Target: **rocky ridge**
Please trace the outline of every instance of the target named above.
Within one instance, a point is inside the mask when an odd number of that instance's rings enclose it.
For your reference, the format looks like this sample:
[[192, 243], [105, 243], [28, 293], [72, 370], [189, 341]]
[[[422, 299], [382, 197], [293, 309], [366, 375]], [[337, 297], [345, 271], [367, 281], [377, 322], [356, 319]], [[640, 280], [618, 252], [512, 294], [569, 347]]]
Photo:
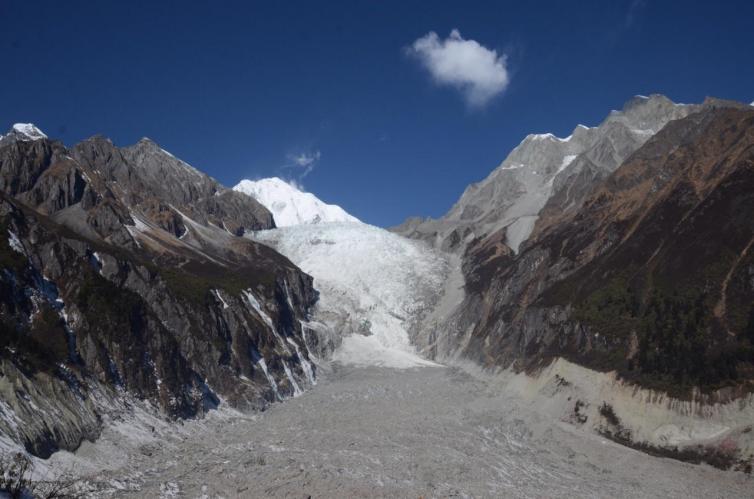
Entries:
[[596, 127], [578, 125], [568, 137], [560, 138], [549, 133], [528, 135], [487, 178], [466, 188], [461, 197], [444, 216], [437, 220], [412, 218], [392, 230], [408, 237], [425, 240], [442, 250], [462, 253], [469, 241], [504, 229], [505, 233], [502, 238], [507, 246], [515, 252], [527, 240], [539, 218], [546, 212], [571, 212], [577, 210], [583, 201], [584, 189], [610, 174], [631, 154], [671, 120], [682, 118], [697, 109], [697, 105], [676, 104], [664, 96], [655, 94], [648, 97], [637, 96], [628, 101], [620, 111], [613, 111]]
[[223, 401], [237, 407], [263, 408], [271, 402], [297, 394], [314, 382], [315, 370], [307, 351], [314, 338], [303, 330], [308, 311], [317, 298], [311, 278], [272, 249], [238, 236], [249, 230], [275, 227], [271, 214], [252, 198], [225, 188], [146, 139], [129, 148], [118, 148], [105, 138], [94, 137], [70, 149], [40, 133], [17, 133], [34, 127], [17, 126], [0, 140], [0, 253], [4, 264], [0, 282], [0, 318], [2, 322], [0, 433], [43, 458], [58, 449], [75, 449], [83, 439], [94, 439], [100, 432], [104, 413], [133, 399], [145, 401], [168, 419], [199, 416]]

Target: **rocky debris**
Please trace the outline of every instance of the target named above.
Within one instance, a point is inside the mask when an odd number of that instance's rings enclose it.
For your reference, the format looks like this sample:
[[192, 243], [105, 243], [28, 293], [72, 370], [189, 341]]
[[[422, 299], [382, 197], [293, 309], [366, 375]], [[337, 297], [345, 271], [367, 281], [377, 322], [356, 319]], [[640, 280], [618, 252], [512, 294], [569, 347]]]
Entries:
[[[495, 379], [480, 379], [454, 368], [395, 369], [336, 366], [333, 372], [324, 374], [316, 390], [252, 416], [215, 411], [213, 417], [189, 421], [181, 427], [169, 426], [153, 435], [135, 436], [108, 427], [98, 443], [85, 454], [53, 456], [60, 470], [70, 464], [86, 471], [91, 460], [105, 465], [82, 476], [82, 490], [94, 497], [129, 495], [144, 497], [158, 496], [170, 482], [186, 497], [393, 497], [687, 497], [747, 497], [751, 491], [751, 476], [635, 453], [602, 437], [553, 421], [546, 404], [553, 399], [545, 395], [534, 404]], [[141, 452], [144, 442], [159, 442], [150, 456]], [[564, 387], [563, 395], [574, 386]]]

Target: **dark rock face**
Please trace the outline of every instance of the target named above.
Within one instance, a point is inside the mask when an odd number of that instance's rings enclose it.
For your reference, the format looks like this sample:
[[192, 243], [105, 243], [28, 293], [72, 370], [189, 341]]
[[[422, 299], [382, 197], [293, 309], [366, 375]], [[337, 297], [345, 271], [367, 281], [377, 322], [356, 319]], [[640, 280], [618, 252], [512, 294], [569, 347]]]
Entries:
[[238, 236], [249, 230], [274, 227], [270, 213], [250, 197], [231, 191], [145, 140], [126, 150], [117, 148], [107, 139], [93, 138], [68, 151], [61, 143], [46, 139], [16, 140], [6, 135], [0, 144], [0, 397], [0, 431], [23, 444], [35, 455], [46, 456], [60, 448], [75, 449], [83, 439], [97, 438], [103, 414], [133, 397], [150, 401], [169, 418], [195, 417], [225, 401], [240, 408], [262, 408], [310, 383], [308, 349], [301, 325], [317, 298], [311, 278], [274, 250]]
[[120, 149], [103, 137], [95, 137], [75, 146], [72, 155], [81, 164], [100, 174], [109, 189], [113, 190], [128, 206], [137, 208], [157, 201], [187, 215], [202, 224], [212, 224], [224, 229], [229, 223], [235, 226], [236, 232], [271, 228], [275, 225], [271, 214], [254, 199], [223, 187], [219, 183], [163, 150], [149, 139], [143, 139], [133, 146]]
[[629, 157], [614, 173], [589, 185], [581, 208], [551, 223], [546, 219], [517, 256], [500, 246], [505, 234], [496, 233], [470, 242], [463, 255], [467, 295], [454, 320], [451, 335], [459, 338], [468, 331], [464, 341], [457, 342], [465, 355], [487, 366], [531, 367], [560, 355], [592, 368], [618, 371], [622, 377], [681, 396], [688, 396], [694, 387], [712, 391], [727, 387], [729, 396], [754, 388], [754, 252], [754, 220], [754, 111], [708, 104], [683, 119], [672, 121]]

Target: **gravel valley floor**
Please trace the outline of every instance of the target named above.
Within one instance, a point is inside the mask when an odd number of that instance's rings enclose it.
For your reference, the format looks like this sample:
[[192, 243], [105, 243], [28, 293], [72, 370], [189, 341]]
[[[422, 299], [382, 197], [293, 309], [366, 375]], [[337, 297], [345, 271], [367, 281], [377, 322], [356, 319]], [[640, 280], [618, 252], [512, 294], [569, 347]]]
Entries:
[[69, 455], [68, 462], [109, 464], [110, 471], [92, 473], [90, 484], [99, 496], [134, 497], [298, 497], [302, 498], [361, 497], [621, 497], [702, 498], [754, 497], [754, 479], [747, 475], [651, 457], [532, 413], [519, 400], [460, 370], [441, 366], [402, 370], [374, 367], [354, 367], [335, 364], [311, 391], [254, 416], [227, 411], [177, 427], [165, 426], [141, 435], [127, 425], [108, 429], [97, 444], [86, 444], [73, 456]]

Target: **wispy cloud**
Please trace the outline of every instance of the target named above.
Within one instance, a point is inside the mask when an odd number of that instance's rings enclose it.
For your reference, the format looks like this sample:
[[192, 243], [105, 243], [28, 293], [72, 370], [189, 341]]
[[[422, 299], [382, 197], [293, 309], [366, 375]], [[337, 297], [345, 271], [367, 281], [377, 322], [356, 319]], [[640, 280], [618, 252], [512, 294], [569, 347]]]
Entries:
[[286, 162], [282, 167], [282, 169], [289, 170], [296, 179], [290, 179], [290, 181], [302, 188], [302, 181], [316, 166], [319, 162], [321, 158], [321, 153], [318, 149], [313, 151], [301, 152], [287, 155]]
[[433, 31], [414, 41], [411, 46], [406, 48], [406, 53], [415, 58], [428, 70], [434, 81], [438, 84], [454, 87], [460, 91], [467, 104], [473, 108], [483, 107], [507, 88], [510, 80], [507, 64], [507, 58], [505, 54], [498, 55], [496, 50], [488, 49], [476, 41], [464, 39], [458, 30], [454, 29], [444, 41]]

